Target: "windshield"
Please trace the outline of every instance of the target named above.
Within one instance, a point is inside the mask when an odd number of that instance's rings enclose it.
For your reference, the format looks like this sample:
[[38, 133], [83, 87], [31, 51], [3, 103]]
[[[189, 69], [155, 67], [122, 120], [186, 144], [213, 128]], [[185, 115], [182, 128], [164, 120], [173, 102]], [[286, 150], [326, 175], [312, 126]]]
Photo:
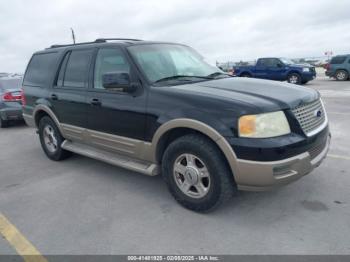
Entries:
[[187, 81], [203, 81], [213, 79], [208, 77], [214, 74], [224, 74], [220, 69], [205, 62], [201, 56], [192, 49], [186, 46], [173, 44], [151, 44], [147, 45], [137, 45], [128, 47], [128, 49], [148, 79], [150, 81], [154, 83], [162, 81], [183, 81], [185, 77]]
[[283, 63], [288, 65], [291, 64], [295, 64], [291, 59], [285, 58], [280, 58], [280, 59]]

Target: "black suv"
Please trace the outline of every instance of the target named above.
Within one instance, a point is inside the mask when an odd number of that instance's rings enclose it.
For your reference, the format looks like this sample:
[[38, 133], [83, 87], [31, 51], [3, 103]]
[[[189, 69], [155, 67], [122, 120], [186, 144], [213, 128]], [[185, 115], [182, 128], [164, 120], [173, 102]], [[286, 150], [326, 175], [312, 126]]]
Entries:
[[43, 150], [49, 158], [58, 161], [66, 158], [73, 152], [152, 176], [161, 174], [174, 198], [187, 208], [197, 211], [209, 211], [231, 197], [236, 190], [267, 190], [293, 181], [312, 171], [326, 156], [330, 139], [327, 116], [318, 92], [307, 88], [273, 81], [230, 77], [217, 68], [206, 63], [202, 57], [190, 47], [180, 44], [124, 39], [99, 39], [93, 42], [70, 45], [56, 45], [34, 54], [29, 63], [24, 78], [23, 114], [27, 124], [37, 128]]

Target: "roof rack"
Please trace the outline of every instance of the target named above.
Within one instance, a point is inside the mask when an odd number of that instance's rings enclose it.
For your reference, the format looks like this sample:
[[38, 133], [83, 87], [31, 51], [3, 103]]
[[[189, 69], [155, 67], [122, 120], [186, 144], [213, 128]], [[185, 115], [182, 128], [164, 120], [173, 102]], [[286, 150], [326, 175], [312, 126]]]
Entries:
[[116, 40], [127, 41], [144, 41], [139, 39], [125, 38], [99, 38], [94, 41], [96, 42], [104, 42]]
[[52, 45], [48, 48], [55, 48], [64, 47], [80, 45], [90, 44], [97, 43], [104, 43], [108, 41], [118, 40], [121, 41], [143, 41], [139, 39], [123, 38], [99, 38], [92, 42], [84, 42], [72, 44], [58, 44]]

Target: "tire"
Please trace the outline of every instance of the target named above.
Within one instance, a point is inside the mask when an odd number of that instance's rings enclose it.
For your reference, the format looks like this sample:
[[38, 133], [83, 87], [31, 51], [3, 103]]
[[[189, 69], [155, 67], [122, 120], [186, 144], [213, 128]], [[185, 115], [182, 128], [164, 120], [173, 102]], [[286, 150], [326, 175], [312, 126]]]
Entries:
[[68, 158], [72, 153], [61, 148], [61, 144], [63, 143], [64, 139], [61, 134], [58, 128], [52, 119], [47, 116], [45, 116], [40, 119], [39, 124], [39, 136], [41, 145], [44, 151], [48, 158], [55, 161], [59, 161]]
[[295, 84], [296, 84], [300, 85], [301, 83], [301, 76], [297, 73], [292, 73], [288, 75], [287, 79], [288, 83]]
[[7, 128], [9, 126], [9, 122], [7, 120], [3, 120], [0, 116], [0, 128]]
[[349, 77], [349, 75], [347, 71], [343, 70], [337, 70], [335, 74], [335, 79], [338, 81], [346, 81]]
[[[162, 158], [162, 175], [170, 192], [177, 201], [184, 207], [197, 212], [208, 212], [214, 209], [231, 198], [237, 189], [233, 179], [233, 175], [229, 168], [225, 159], [221, 152], [212, 141], [203, 136], [193, 134], [186, 135], [177, 139], [168, 146]], [[175, 169], [175, 164], [180, 167]], [[197, 175], [201, 172], [201, 178]], [[192, 162], [187, 160], [192, 158]]]

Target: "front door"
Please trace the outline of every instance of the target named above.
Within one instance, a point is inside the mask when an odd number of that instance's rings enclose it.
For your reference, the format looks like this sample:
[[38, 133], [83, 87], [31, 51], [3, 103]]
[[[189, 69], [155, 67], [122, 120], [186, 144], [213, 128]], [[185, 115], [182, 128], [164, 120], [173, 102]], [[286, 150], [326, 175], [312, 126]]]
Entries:
[[128, 73], [132, 82], [139, 82], [137, 75], [123, 50], [118, 47], [99, 48], [95, 59], [93, 76], [91, 80], [92, 84], [88, 91], [88, 101], [90, 104], [88, 116], [88, 128], [91, 135], [90, 142], [105, 149], [116, 151], [130, 155], [136, 155], [137, 143], [144, 140], [146, 115], [146, 93], [144, 89], [132, 94], [117, 90], [109, 89], [105, 89], [102, 84], [102, 76], [107, 73]]

